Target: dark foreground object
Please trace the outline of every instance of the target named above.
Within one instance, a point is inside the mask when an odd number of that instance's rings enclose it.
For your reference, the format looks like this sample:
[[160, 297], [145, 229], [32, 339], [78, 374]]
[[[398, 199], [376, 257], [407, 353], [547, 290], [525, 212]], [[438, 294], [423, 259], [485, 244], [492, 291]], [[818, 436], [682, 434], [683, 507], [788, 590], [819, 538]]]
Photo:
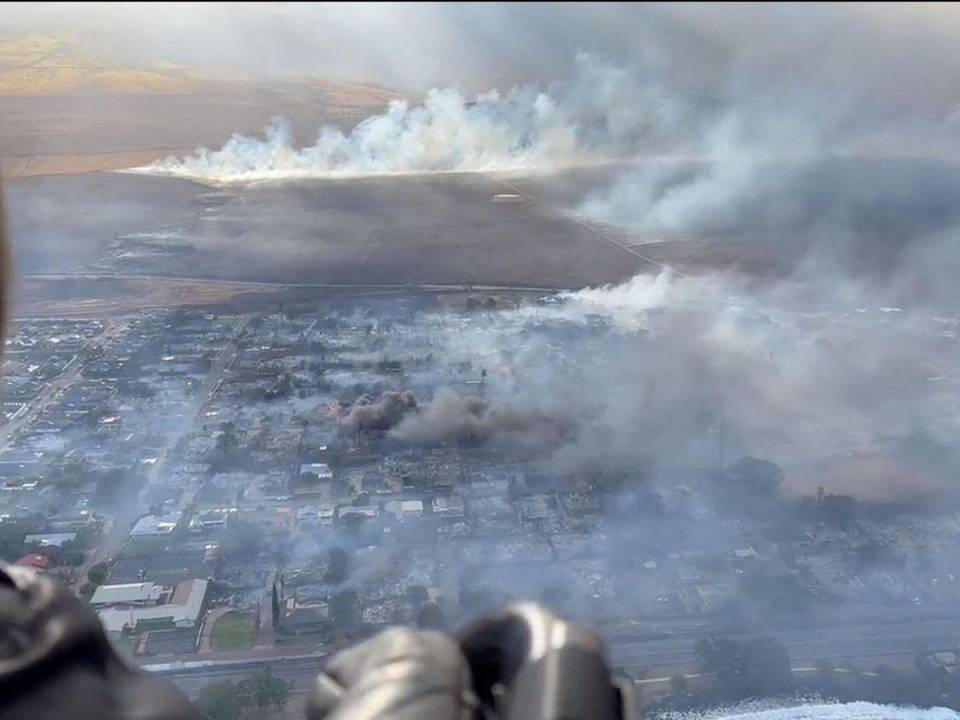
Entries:
[[50, 578], [27, 568], [1, 566], [0, 571], [0, 719], [5, 720], [191, 720], [200, 717], [182, 694], [166, 682], [132, 667], [119, 658], [110, 646], [97, 617], [88, 606]]
[[[307, 707], [308, 720], [360, 720], [380, 718], [391, 720], [436, 720], [486, 718], [509, 720], [618, 720], [628, 715], [621, 692], [612, 684], [600, 640], [593, 632], [574, 626], [533, 605], [520, 605], [476, 622], [456, 638], [437, 632], [395, 628], [334, 656], [317, 680]], [[186, 698], [171, 685], [126, 663], [113, 651], [95, 614], [88, 606], [50, 578], [27, 568], [0, 566], [0, 720], [200, 720]]]

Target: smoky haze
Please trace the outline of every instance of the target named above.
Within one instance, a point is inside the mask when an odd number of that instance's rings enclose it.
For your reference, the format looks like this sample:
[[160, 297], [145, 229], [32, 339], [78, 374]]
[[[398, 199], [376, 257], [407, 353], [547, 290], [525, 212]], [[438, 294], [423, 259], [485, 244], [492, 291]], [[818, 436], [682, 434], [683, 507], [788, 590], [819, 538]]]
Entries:
[[[430, 457], [459, 468], [441, 486], [466, 498], [459, 518], [429, 549], [443, 555], [460, 620], [509, 599], [538, 598], [591, 623], [684, 618], [703, 587], [727, 598], [709, 608], [709, 622], [741, 632], [879, 617], [890, 608], [922, 615], [957, 578], [960, 370], [957, 274], [960, 270], [959, 13], [955, 6], [480, 4], [196, 7], [189, 22], [171, 6], [92, 7], [88, 43], [109, 35], [102, 52], [119, 62], [182, 63], [198, 73], [283, 78], [331, 74], [374, 80], [402, 91], [405, 97], [358, 123], [322, 126], [306, 141], [280, 116], [256, 136], [238, 133], [197, 150], [78, 183], [130, 183], [139, 206], [171, 193], [164, 224], [152, 229], [150, 249], [179, 256], [180, 270], [214, 256], [225, 279], [244, 261], [242, 280], [380, 285], [384, 297], [359, 299], [340, 315], [325, 306], [265, 313], [238, 335], [236, 357], [280, 338], [310, 359], [290, 366], [257, 402], [282, 409], [275, 395], [305, 389], [294, 404], [301, 425], [337, 426], [315, 459], [354, 479], [388, 474], [411, 494]], [[335, 589], [361, 593], [403, 553], [356, 518], [349, 532], [326, 528], [349, 560]], [[614, 255], [614, 269], [543, 292], [548, 262], [585, 263], [582, 240], [560, 247], [567, 226]], [[33, 15], [16, 8], [0, 10], [19, 31], [62, 27], [73, 12], [58, 6]], [[227, 427], [212, 457], [239, 474], [245, 435]], [[319, 531], [289, 540], [289, 565], [322, 555]], [[322, 258], [337, 236], [361, 248], [339, 265]], [[153, 223], [121, 208], [124, 241]], [[56, 198], [26, 203], [38, 217], [65, 205]], [[519, 275], [511, 267], [531, 236], [538, 244]], [[421, 292], [408, 308], [392, 294], [416, 281]], [[360, 506], [386, 487], [382, 481], [338, 507]], [[445, 254], [463, 259], [455, 274], [429, 262]], [[12, 227], [56, 232], [14, 213]], [[148, 43], [134, 43], [143, 22], [157, 27]], [[191, 244], [207, 231], [215, 242], [196, 255]], [[262, 370], [254, 356], [236, 374]], [[257, 433], [284, 419], [281, 409]]]
[[[459, 24], [466, 35], [493, 22], [510, 38], [546, 13], [551, 19], [534, 36], [556, 31], [567, 58], [529, 80], [475, 94], [459, 79], [479, 77], [454, 59], [447, 84], [428, 89], [421, 99], [398, 101], [349, 130], [321, 127], [313, 143], [296, 145], [282, 117], [266, 128], [264, 138], [235, 135], [222, 146], [136, 168], [132, 172], [189, 179], [215, 185], [273, 181], [441, 172], [549, 173], [577, 166], [609, 166], [599, 182], [566, 190], [562, 175], [546, 186], [570, 212], [627, 229], [639, 242], [732, 240], [754, 243], [755, 252], [815, 276], [839, 268], [845, 273], [876, 275], [901, 292], [937, 293], [947, 283], [942, 269], [956, 262], [948, 236], [957, 219], [956, 100], [949, 80], [959, 60], [952, 38], [957, 15], [951, 7], [779, 6], [756, 7], [583, 7], [481, 6], [424, 9], [426, 32], [445, 26], [436, 17], [477, 13], [485, 22]], [[585, 17], [603, 29], [588, 43], [565, 37]], [[614, 19], [634, 18], [640, 37], [626, 44]], [[490, 45], [491, 67], [511, 63]]]
[[[157, 22], [154, 44], [143, 47], [144, 63], [158, 50], [207, 70], [309, 75], [337, 48], [378, 46], [371, 60], [346, 51], [341, 59], [353, 72], [411, 89], [414, 95], [348, 129], [321, 127], [313, 144], [297, 145], [282, 117], [266, 128], [264, 138], [235, 135], [219, 147], [134, 168], [130, 172], [226, 185], [445, 172], [506, 172], [563, 212], [620, 229], [631, 242], [709, 248], [736, 242], [743, 256], [770, 256], [776, 272], [765, 274], [670, 273], [571, 295], [564, 302], [565, 321], [581, 328], [591, 302], [594, 314], [632, 332], [556, 366], [543, 348], [516, 352], [539, 363], [511, 379], [515, 392], [478, 398], [443, 390], [431, 399], [396, 393], [359, 400], [341, 419], [347, 429], [379, 429], [410, 442], [468, 441], [538, 448], [559, 468], [605, 461], [620, 469], [705, 453], [703, 434], [719, 433], [742, 454], [791, 455], [796, 463], [824, 448], [813, 436], [825, 417], [852, 433], [944, 439], [929, 427], [938, 389], [924, 369], [948, 341], [934, 331], [914, 345], [893, 339], [911, 327], [888, 316], [935, 319], [955, 297], [956, 225], [960, 219], [956, 96], [951, 79], [960, 64], [957, 11], [951, 6], [778, 5], [774, 6], [469, 5], [332, 6], [241, 6], [235, 15], [214, 6], [198, 6], [189, 34], [173, 37], [183, 22], [171, 6], [93, 9], [112, 32], [148, 18]], [[292, 65], [248, 68], [227, 39], [266, 16], [254, 36], [268, 58], [280, 53]], [[56, 22], [50, 8], [29, 17], [11, 9], [11, 28]], [[804, 332], [803, 313], [833, 315], [819, 336]], [[929, 492], [946, 491], [941, 467], [928, 478]], [[389, 75], [397, 66], [409, 69], [417, 84]], [[599, 168], [585, 183], [576, 168]], [[461, 52], [441, 52], [438, 44], [453, 42]], [[404, 41], [415, 26], [422, 43]], [[853, 321], [877, 315], [877, 327]], [[106, 47], [120, 58], [129, 48]], [[308, 27], [322, 33], [307, 42]]]
[[[787, 468], [788, 485], [796, 492], [809, 492], [827, 480], [864, 498], [895, 501], [955, 499], [951, 476], [960, 458], [948, 448], [952, 441], [951, 392], [936, 375], [937, 357], [954, 345], [954, 321], [926, 307], [905, 309], [879, 305], [873, 292], [782, 282], [758, 290], [731, 276], [689, 277], [639, 276], [626, 284], [568, 294], [559, 305], [491, 313], [469, 333], [438, 334], [449, 363], [471, 362], [487, 371], [482, 397], [447, 388], [388, 424], [391, 437], [414, 443], [466, 442], [533, 454], [546, 467], [560, 474], [621, 473], [671, 477], [690, 467], [711, 468], [741, 456], [770, 457]], [[850, 478], [829, 464], [857, 466], [844, 455], [853, 448], [864, 457], [883, 458], [888, 471], [873, 477], [850, 470]], [[916, 449], [925, 444], [943, 449], [918, 465]], [[547, 330], [563, 341], [550, 345]], [[380, 406], [389, 407], [394, 399], [386, 395]]]

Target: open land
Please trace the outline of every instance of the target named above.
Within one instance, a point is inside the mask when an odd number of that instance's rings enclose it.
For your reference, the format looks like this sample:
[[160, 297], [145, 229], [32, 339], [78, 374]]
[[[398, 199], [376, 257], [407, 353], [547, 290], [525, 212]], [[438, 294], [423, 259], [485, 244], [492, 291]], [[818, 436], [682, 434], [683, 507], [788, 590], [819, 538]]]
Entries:
[[[570, 209], [578, 184], [605, 181], [603, 169], [570, 173], [564, 179], [449, 174], [212, 188], [185, 181], [96, 172], [149, 161], [200, 143], [217, 145], [233, 130], [255, 131], [279, 110], [291, 118], [300, 139], [323, 121], [351, 124], [391, 98], [372, 86], [303, 83], [266, 89], [239, 82], [214, 88], [181, 74], [119, 75], [90, 66], [63, 73], [38, 54], [34, 68], [0, 76], [2, 140], [19, 279], [15, 333], [5, 351], [0, 523], [3, 558], [45, 566], [92, 600], [116, 645], [153, 670], [171, 675], [193, 696], [209, 680], [241, 676], [264, 663], [304, 691], [329, 652], [396, 622], [453, 625], [511, 599], [536, 598], [601, 628], [615, 662], [639, 683], [661, 684], [673, 673], [697, 675], [696, 638], [713, 633], [748, 639], [761, 631], [784, 644], [799, 674], [821, 660], [871, 665], [917, 657], [956, 672], [944, 653], [960, 649], [955, 610], [959, 594], [955, 518], [860, 508], [838, 518], [818, 508], [780, 528], [719, 507], [712, 468], [702, 468], [681, 485], [628, 476], [616, 490], [586, 473], [552, 475], [528, 457], [491, 452], [470, 442], [400, 443], [382, 428], [344, 427], [342, 415], [384, 393], [414, 390], [422, 401], [444, 386], [480, 396], [519, 369], [508, 352], [490, 364], [443, 353], [451, 337], [494, 331], [541, 343], [557, 356], [600, 338], [639, 342], [595, 316], [572, 328], [548, 316], [557, 290], [613, 283], [670, 265], [685, 273], [728, 266], [766, 272], [777, 265], [751, 242], [694, 238], [663, 242], [585, 220]], [[866, 315], [825, 321], [847, 329], [878, 320]], [[636, 493], [659, 512], [623, 513]], [[944, 330], [938, 317], [909, 331], [933, 337]], [[769, 509], [794, 508], [797, 497], [771, 497]], [[146, 599], [129, 598], [129, 585], [145, 586]], [[104, 563], [106, 577], [95, 583], [90, 571]]]

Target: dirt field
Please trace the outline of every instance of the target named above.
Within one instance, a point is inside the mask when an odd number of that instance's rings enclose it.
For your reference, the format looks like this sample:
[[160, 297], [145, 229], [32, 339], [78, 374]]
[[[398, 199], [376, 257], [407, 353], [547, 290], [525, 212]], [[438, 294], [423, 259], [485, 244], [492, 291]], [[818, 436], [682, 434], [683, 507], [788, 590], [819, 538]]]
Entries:
[[24, 277], [19, 279], [13, 310], [14, 317], [94, 317], [153, 308], [223, 304], [244, 297], [271, 295], [273, 291], [265, 288], [260, 290], [241, 287], [232, 287], [196, 281], [158, 279], [126, 280], [43, 279]]
[[187, 153], [199, 145], [219, 147], [235, 132], [258, 134], [275, 114], [289, 118], [297, 142], [312, 142], [321, 124], [349, 127], [364, 118], [381, 111], [398, 94], [373, 84], [327, 78], [266, 83], [238, 78], [212, 80], [183, 67], [119, 67], [80, 50], [69, 38], [37, 35], [16, 38], [0, 36], [0, 165], [7, 178], [107, 170], [145, 163], [173, 154]]
[[21, 273], [115, 272], [127, 274], [280, 282], [481, 284], [573, 288], [622, 280], [651, 267], [545, 203], [501, 203], [492, 199], [505, 188], [494, 178], [478, 175], [419, 176], [341, 181], [314, 181], [218, 190], [183, 181], [116, 174], [28, 178], [9, 184], [10, 228]]

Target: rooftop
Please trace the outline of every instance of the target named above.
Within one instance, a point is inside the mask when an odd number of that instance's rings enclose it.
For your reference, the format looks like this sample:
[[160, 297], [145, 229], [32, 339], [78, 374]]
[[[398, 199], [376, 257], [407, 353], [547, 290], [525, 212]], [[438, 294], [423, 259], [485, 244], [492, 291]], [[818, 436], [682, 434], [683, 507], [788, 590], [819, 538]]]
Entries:
[[150, 515], [142, 517], [136, 524], [129, 534], [133, 537], [165, 536], [172, 534], [176, 528], [182, 516], [182, 512], [174, 512], [164, 515]]
[[35, 544], [42, 546], [60, 547], [67, 543], [75, 540], [78, 534], [74, 532], [68, 532], [66, 533], [51, 533], [29, 534], [24, 537], [24, 544], [28, 545]]
[[300, 475], [305, 475], [309, 474], [317, 476], [318, 479], [325, 480], [333, 480], [333, 474], [328, 464], [318, 462], [316, 463], [308, 463], [300, 465]]
[[208, 587], [208, 580], [194, 579], [178, 584], [173, 595], [174, 601], [165, 604], [125, 609], [105, 608], [98, 613], [102, 623], [108, 632], [120, 633], [127, 629], [135, 629], [138, 623], [144, 622], [169, 620], [176, 627], [194, 627], [199, 620]]
[[49, 558], [40, 554], [28, 554], [18, 559], [15, 563], [15, 565], [33, 567], [39, 569], [47, 569], [50, 564]]
[[128, 603], [139, 604], [159, 601], [164, 593], [164, 587], [150, 582], [102, 585], [97, 588], [90, 601], [93, 606], [103, 606]]

